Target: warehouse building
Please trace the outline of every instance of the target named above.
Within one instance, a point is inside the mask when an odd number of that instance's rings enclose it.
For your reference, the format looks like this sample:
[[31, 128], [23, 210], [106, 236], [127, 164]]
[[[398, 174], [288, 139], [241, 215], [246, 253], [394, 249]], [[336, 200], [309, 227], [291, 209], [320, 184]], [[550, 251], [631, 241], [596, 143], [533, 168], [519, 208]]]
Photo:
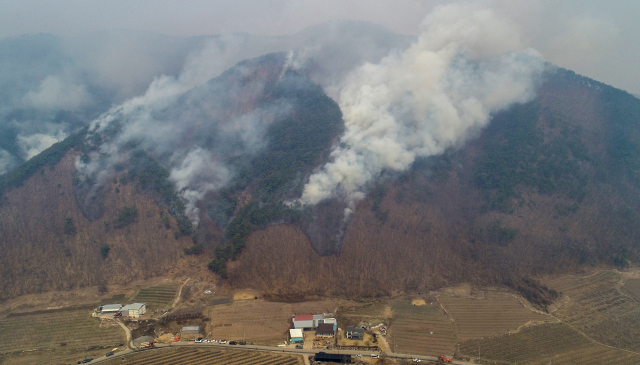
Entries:
[[292, 320], [293, 322], [293, 327], [296, 329], [311, 329], [315, 328], [314, 324], [313, 315], [308, 314], [310, 315], [297, 315], [293, 316]]
[[146, 305], [143, 303], [132, 303], [134, 304], [129, 304], [123, 307], [122, 308], [120, 312], [121, 312], [123, 316], [129, 316], [127, 317], [137, 318], [145, 314], [146, 312]]
[[289, 331], [290, 339], [291, 343], [301, 343], [305, 340], [303, 340], [303, 336], [302, 329], [290, 329]]

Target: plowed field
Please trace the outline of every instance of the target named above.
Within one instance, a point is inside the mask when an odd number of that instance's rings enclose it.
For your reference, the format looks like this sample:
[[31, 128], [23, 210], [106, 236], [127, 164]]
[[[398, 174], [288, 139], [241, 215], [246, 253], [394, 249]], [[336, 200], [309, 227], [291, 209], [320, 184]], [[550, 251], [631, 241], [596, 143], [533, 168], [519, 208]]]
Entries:
[[178, 286], [174, 285], [163, 285], [161, 286], [156, 286], [143, 289], [140, 289], [132, 300], [132, 302], [139, 303], [145, 303], [149, 307], [153, 309], [165, 309], [169, 307], [177, 294]]
[[437, 303], [420, 306], [414, 306], [408, 301], [401, 301], [393, 304], [393, 319], [387, 340], [394, 350], [400, 353], [404, 353], [428, 355], [436, 355], [453, 353], [457, 342], [454, 323], [443, 314]]
[[[565, 277], [547, 282], [548, 286], [559, 291], [571, 299], [552, 314], [584, 332], [597, 341], [606, 345], [638, 351], [640, 347], [640, 303], [634, 299], [621, 293], [616, 286], [620, 278], [619, 274], [612, 272], [603, 272], [583, 278], [577, 277]], [[633, 281], [631, 289], [634, 290]]]
[[551, 363], [560, 364], [601, 365], [599, 364], [624, 365], [638, 364], [640, 360], [640, 355], [614, 349], [594, 343], [579, 334], [568, 326], [563, 324], [547, 324], [527, 328], [514, 335], [504, 335], [482, 340], [467, 341], [460, 346], [461, 352], [473, 358], [477, 358], [479, 353], [483, 361], [490, 360], [508, 364], [545, 365]]
[[109, 361], [104, 364], [150, 365], [190, 364], [207, 365], [300, 365], [304, 363], [302, 357], [298, 355], [286, 355], [274, 354], [266, 352], [252, 351], [208, 349], [193, 349], [178, 348], [174, 349], [166, 349], [146, 351], [136, 355], [128, 356], [121, 358], [116, 357], [111, 361]]
[[210, 319], [204, 332], [207, 338], [233, 340], [241, 340], [245, 338], [248, 343], [271, 345], [275, 345], [286, 340], [288, 331], [291, 327], [291, 316], [297, 314], [310, 314], [332, 312], [338, 307], [339, 300], [331, 300], [295, 303], [288, 303], [270, 302], [258, 299], [234, 302], [233, 304], [216, 306], [209, 309], [206, 316]]
[[465, 296], [457, 297], [445, 295], [440, 296], [440, 301], [456, 323], [459, 337], [461, 341], [501, 334], [514, 330], [530, 321], [556, 322], [551, 316], [537, 313], [524, 307], [513, 294], [486, 291], [482, 298], [477, 299]]
[[85, 354], [102, 354], [124, 341], [124, 332], [116, 325], [99, 327], [100, 321], [91, 317], [90, 310], [63, 310], [45, 313], [10, 317], [0, 320], [0, 354], [11, 354], [10, 358], [6, 359], [3, 364], [23, 363], [23, 356], [44, 356], [45, 361], [32, 361], [28, 363], [45, 363], [54, 364], [59, 358], [61, 363], [67, 363], [67, 359], [81, 358]]

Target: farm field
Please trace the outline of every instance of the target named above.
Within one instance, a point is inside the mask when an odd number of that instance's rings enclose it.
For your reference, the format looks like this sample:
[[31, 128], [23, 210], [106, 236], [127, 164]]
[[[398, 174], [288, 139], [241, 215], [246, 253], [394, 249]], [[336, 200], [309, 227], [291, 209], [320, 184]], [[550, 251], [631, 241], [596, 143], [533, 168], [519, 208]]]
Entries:
[[287, 332], [291, 325], [291, 316], [298, 314], [304, 314], [332, 312], [339, 306], [340, 300], [328, 300], [293, 303], [287, 303], [271, 302], [259, 299], [255, 300], [238, 301], [227, 305], [220, 305], [206, 309], [207, 317], [211, 319], [206, 326], [205, 333], [207, 338], [233, 340], [242, 340], [244, 335], [248, 343], [274, 345], [281, 343], [287, 339]]
[[389, 328], [389, 333], [385, 338], [396, 352], [437, 356], [441, 354], [453, 354], [457, 341], [455, 325], [441, 310], [440, 305], [428, 303], [420, 306], [414, 305], [409, 301], [399, 301], [392, 304], [393, 320]]
[[640, 301], [640, 279], [628, 279], [623, 287], [623, 290], [628, 294], [632, 296], [636, 300]]
[[592, 365], [608, 364], [615, 365], [637, 364], [640, 360], [640, 355], [635, 354], [593, 343], [565, 324], [554, 323], [528, 327], [513, 335], [503, 335], [485, 339], [468, 341], [460, 345], [461, 353], [476, 359], [479, 351], [483, 362], [491, 360], [504, 364], [545, 365], [550, 363], [557, 364], [577, 364]]
[[[640, 350], [640, 303], [632, 298], [622, 294], [616, 286], [621, 278], [620, 274], [605, 271], [583, 278], [571, 276], [549, 281], [548, 286], [559, 291], [570, 299], [552, 314], [558, 318], [568, 323], [597, 341], [607, 345], [636, 351]], [[632, 282], [632, 288], [636, 284]]]
[[298, 355], [283, 355], [257, 351], [193, 349], [175, 348], [177, 349], [168, 349], [145, 351], [136, 355], [126, 356], [122, 358], [114, 357], [114, 359], [104, 364], [150, 365], [190, 364], [209, 365], [272, 365], [299, 365], [304, 364], [302, 357]]
[[161, 285], [159, 286], [155, 286], [138, 290], [138, 291], [132, 301], [136, 303], [146, 303], [147, 308], [164, 310], [169, 307], [177, 295], [178, 289], [178, 285]]
[[489, 291], [485, 291], [480, 299], [464, 296], [456, 296], [442, 295], [438, 298], [445, 309], [455, 321], [460, 341], [502, 334], [516, 329], [530, 321], [551, 322], [556, 321], [553, 317], [535, 312], [525, 308], [513, 294]]
[[[91, 317], [90, 311], [84, 310], [62, 310], [53, 312], [14, 316], [0, 320], [0, 352], [5, 358], [3, 364], [20, 364], [27, 358], [42, 356], [46, 357], [46, 363], [52, 363], [56, 359], [60, 359], [61, 363], [66, 363], [66, 359], [82, 357], [85, 352], [102, 354], [110, 349], [115, 347], [124, 341], [124, 333], [120, 327], [116, 325], [100, 327], [100, 321]], [[34, 360], [26, 363], [34, 364]], [[66, 343], [65, 347], [60, 345]]]

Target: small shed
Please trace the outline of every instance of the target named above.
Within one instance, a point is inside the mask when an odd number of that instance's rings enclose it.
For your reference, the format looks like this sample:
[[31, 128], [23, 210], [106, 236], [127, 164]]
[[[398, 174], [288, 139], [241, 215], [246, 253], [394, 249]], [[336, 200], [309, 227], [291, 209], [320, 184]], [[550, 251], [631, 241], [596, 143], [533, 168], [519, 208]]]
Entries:
[[294, 328], [297, 329], [310, 329], [315, 327], [314, 324], [313, 315], [308, 314], [310, 315], [297, 315], [293, 316], [292, 320]]
[[127, 317], [137, 318], [146, 313], [146, 305], [143, 303], [132, 303], [134, 304], [129, 304], [123, 307], [122, 306], [121, 312], [123, 316], [129, 316]]
[[319, 324], [317, 329], [316, 332], [316, 337], [333, 337], [335, 336], [335, 332], [333, 324], [329, 323], [323, 323]]
[[364, 337], [364, 330], [365, 329], [348, 326], [346, 329], [346, 333], [345, 334], [346, 338], [353, 339], [357, 339], [362, 340]]
[[120, 304], [108, 304], [100, 307], [102, 313], [115, 313], [119, 312], [122, 307], [122, 305]]
[[289, 332], [291, 343], [301, 343], [305, 340], [303, 340], [303, 336], [302, 329], [290, 329]]
[[198, 326], [186, 326], [182, 328], [182, 335], [195, 335], [199, 334], [200, 330], [200, 327]]

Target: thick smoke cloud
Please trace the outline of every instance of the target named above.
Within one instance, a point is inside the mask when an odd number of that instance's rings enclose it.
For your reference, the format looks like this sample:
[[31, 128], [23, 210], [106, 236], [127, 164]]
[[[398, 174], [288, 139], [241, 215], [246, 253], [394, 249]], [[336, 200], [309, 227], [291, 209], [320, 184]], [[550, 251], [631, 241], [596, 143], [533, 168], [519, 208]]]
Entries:
[[514, 103], [526, 102], [534, 96], [537, 78], [544, 69], [544, 61], [535, 50], [520, 51], [522, 47], [515, 27], [490, 9], [471, 4], [453, 4], [438, 8], [424, 20], [419, 38], [410, 48], [401, 53], [392, 53], [377, 64], [368, 63], [351, 73], [340, 91], [339, 103], [344, 115], [346, 130], [339, 145], [332, 151], [332, 161], [310, 177], [300, 200], [306, 204], [314, 204], [333, 196], [344, 196], [350, 201], [362, 198], [367, 185], [385, 170], [402, 171], [408, 168], [416, 158], [441, 154], [446, 148], [458, 146], [474, 135], [488, 123], [492, 114]]
[[[100, 146], [100, 152], [92, 154], [88, 165], [78, 159], [76, 168], [99, 186], [113, 174], [116, 165], [125, 163], [127, 147], [133, 144], [156, 157], [171, 172], [169, 177], [187, 204], [187, 213], [194, 223], [198, 222], [198, 204], [208, 192], [218, 190], [231, 180], [238, 169], [225, 161], [232, 157], [246, 159], [257, 154], [267, 143], [265, 136], [267, 126], [290, 111], [290, 105], [285, 102], [274, 103], [227, 118], [222, 116], [228, 112], [222, 105], [235, 96], [223, 85], [207, 82], [240, 61], [274, 51], [283, 51], [294, 49], [298, 68], [328, 89], [352, 69], [368, 61], [377, 62], [392, 49], [410, 45], [410, 37], [396, 35], [382, 27], [368, 23], [332, 22], [303, 31], [290, 37], [259, 37], [240, 34], [223, 35], [208, 40], [203, 48], [190, 54], [186, 59], [182, 71], [176, 76], [162, 75], [155, 78], [144, 93], [112, 108], [92, 122], [91, 129], [102, 134], [120, 123], [120, 129], [112, 140]], [[253, 98], [260, 94], [264, 86], [263, 82], [257, 80], [245, 90], [250, 93], [240, 99]], [[292, 66], [283, 62], [281, 76]], [[95, 193], [96, 187], [88, 195]]]
[[153, 81], [144, 95], [131, 99], [107, 112], [93, 122], [91, 128], [95, 133], [107, 136], [108, 141], [100, 145], [98, 151], [90, 154], [91, 162], [87, 165], [79, 158], [76, 165], [81, 175], [88, 176], [98, 188], [114, 173], [116, 164], [127, 163], [129, 150], [133, 148], [145, 151], [163, 164], [170, 172], [169, 177], [186, 203], [186, 213], [196, 225], [200, 219], [197, 204], [208, 192], [217, 190], [226, 185], [234, 175], [239, 164], [245, 163], [266, 144], [265, 134], [267, 127], [291, 109], [285, 100], [258, 104], [268, 81], [257, 77], [244, 78], [255, 70], [245, 65], [238, 66], [221, 78], [207, 81], [221, 72], [228, 58], [236, 55], [227, 42], [222, 50], [216, 41], [190, 59], [185, 68], [177, 77], [163, 75]]

